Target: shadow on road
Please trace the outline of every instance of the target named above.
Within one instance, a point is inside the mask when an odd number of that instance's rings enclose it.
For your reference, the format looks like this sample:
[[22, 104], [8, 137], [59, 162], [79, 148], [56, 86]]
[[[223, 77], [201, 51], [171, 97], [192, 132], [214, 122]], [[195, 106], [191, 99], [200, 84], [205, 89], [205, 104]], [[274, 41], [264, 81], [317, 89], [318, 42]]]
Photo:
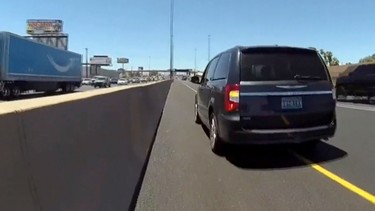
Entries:
[[[247, 169], [280, 169], [306, 166], [310, 164], [297, 156], [300, 156], [307, 160], [317, 164], [341, 159], [347, 156], [348, 153], [334, 146], [321, 141], [317, 145], [314, 149], [306, 150], [301, 148], [296, 145], [279, 145], [257, 146], [227, 145], [224, 156], [230, 163], [237, 167]], [[208, 130], [202, 126], [205, 132], [208, 138]]]
[[335, 160], [344, 158], [347, 154], [346, 152], [336, 147], [323, 142], [320, 142], [315, 149], [307, 150], [300, 149], [296, 146], [290, 145], [257, 146], [229, 146], [225, 156], [228, 161], [239, 168], [254, 169], [278, 169], [298, 167], [309, 165], [310, 164], [297, 156], [300, 156], [316, 164], [333, 161]]

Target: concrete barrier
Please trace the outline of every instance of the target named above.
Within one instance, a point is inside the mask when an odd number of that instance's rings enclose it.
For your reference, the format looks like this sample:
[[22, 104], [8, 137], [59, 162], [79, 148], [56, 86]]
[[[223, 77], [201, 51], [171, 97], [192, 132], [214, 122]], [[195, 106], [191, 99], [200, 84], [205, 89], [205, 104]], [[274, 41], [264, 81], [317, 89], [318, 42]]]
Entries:
[[71, 210], [126, 210], [130, 207], [150, 149], [159, 123], [171, 82], [167, 81], [159, 83], [123, 90], [107, 94], [24, 111], [16, 111], [0, 115], [0, 210], [51, 210], [56, 211]]

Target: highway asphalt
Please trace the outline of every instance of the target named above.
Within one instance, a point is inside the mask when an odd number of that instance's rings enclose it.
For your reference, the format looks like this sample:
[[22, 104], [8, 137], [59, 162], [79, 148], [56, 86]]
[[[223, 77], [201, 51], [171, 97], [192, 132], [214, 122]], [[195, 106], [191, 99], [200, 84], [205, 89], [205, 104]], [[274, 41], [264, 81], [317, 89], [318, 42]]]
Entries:
[[217, 156], [211, 152], [207, 135], [200, 125], [194, 124], [194, 96], [197, 85], [184, 81], [175, 80], [171, 88], [150, 157], [136, 205], [136, 210], [310, 210], [362, 210], [375, 210], [375, 131], [372, 126], [375, 121], [375, 107], [340, 103], [337, 108], [338, 128], [336, 136], [328, 142], [321, 142], [316, 152], [310, 153], [297, 150], [290, 146], [280, 147], [231, 147], [227, 155], [223, 157]]

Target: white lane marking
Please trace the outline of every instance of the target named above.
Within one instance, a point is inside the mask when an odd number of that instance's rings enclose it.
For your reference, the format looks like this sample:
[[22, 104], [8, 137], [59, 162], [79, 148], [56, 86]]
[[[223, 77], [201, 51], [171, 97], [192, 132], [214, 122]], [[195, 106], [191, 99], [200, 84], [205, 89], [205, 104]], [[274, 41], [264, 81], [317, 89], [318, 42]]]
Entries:
[[375, 107], [370, 106], [358, 105], [354, 105], [342, 103], [340, 103], [338, 101], [337, 106], [338, 107], [350, 109], [352, 109], [366, 111], [375, 111]]
[[186, 82], [181, 82], [181, 83], [196, 93], [197, 91], [193, 88], [185, 83]]

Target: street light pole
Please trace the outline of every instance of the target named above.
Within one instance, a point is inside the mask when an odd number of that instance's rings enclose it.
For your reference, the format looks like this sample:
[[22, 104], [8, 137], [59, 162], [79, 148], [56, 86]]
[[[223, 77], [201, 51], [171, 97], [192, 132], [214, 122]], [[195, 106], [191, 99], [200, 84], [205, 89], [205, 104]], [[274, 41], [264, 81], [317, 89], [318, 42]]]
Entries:
[[173, 29], [174, 7], [174, 0], [171, 0], [171, 4], [170, 19], [170, 77], [172, 80], [173, 74], [173, 62], [174, 58], [173, 45]]
[[86, 54], [86, 78], [88, 78], [89, 77], [88, 72], [88, 48], [85, 48]]
[[151, 56], [149, 56], [148, 70], [150, 71], [151, 70], [150, 65], [151, 67]]

